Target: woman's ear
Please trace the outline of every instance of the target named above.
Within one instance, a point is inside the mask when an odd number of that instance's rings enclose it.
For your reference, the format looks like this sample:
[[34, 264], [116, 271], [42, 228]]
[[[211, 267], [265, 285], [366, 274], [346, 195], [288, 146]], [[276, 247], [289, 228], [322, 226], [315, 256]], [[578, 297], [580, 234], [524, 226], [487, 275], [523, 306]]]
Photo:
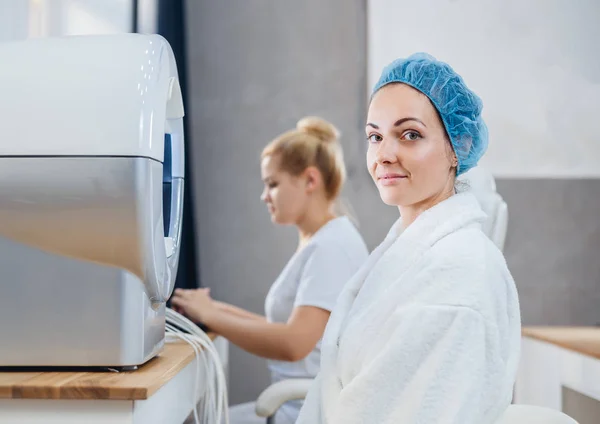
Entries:
[[453, 148], [451, 142], [447, 139], [446, 147], [447, 157], [450, 161], [450, 163], [452, 168], [457, 168], [458, 166], [458, 161], [456, 153]]
[[310, 167], [307, 168], [304, 172], [304, 176], [306, 180], [306, 188], [308, 193], [312, 193], [316, 190], [320, 183], [321, 178], [320, 173], [316, 167]]

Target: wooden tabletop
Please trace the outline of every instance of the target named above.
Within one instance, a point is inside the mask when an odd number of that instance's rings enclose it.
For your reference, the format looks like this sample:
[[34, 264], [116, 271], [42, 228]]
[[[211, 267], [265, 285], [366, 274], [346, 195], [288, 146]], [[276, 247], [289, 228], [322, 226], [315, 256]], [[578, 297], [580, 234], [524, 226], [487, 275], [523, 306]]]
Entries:
[[0, 399], [15, 399], [19, 398], [34, 399], [101, 399], [124, 400], [140, 400], [148, 398], [193, 360], [195, 354], [192, 348], [185, 342], [166, 343], [162, 353], [134, 371], [118, 372], [0, 372]]
[[522, 328], [522, 334], [525, 336], [554, 344], [573, 351], [600, 359], [600, 327], [583, 327], [549, 326], [530, 326]]

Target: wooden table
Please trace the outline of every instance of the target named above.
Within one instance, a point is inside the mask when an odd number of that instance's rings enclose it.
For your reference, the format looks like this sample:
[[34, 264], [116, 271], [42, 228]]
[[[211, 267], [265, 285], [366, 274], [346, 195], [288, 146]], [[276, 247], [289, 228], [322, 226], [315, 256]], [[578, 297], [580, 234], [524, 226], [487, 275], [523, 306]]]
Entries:
[[559, 410], [564, 410], [563, 396], [563, 387], [600, 402], [600, 327], [547, 327], [524, 327], [523, 331], [521, 359], [515, 390], [515, 402], [543, 406]]
[[[194, 382], [196, 378], [196, 359], [193, 349], [184, 342], [166, 343], [163, 352], [137, 370], [117, 373], [113, 372], [0, 372], [0, 423], [39, 424], [74, 424], [86, 421], [96, 424], [104, 423], [119, 424], [149, 424], [182, 423], [190, 413], [193, 407], [204, 394], [204, 368], [200, 366], [200, 376], [198, 397], [194, 398]], [[227, 345], [224, 339], [218, 338], [214, 340], [224, 366], [227, 362]]]
[[580, 353], [595, 358], [600, 359], [600, 327], [555, 327], [532, 326], [523, 328], [522, 333], [524, 337], [549, 343], [571, 351]]

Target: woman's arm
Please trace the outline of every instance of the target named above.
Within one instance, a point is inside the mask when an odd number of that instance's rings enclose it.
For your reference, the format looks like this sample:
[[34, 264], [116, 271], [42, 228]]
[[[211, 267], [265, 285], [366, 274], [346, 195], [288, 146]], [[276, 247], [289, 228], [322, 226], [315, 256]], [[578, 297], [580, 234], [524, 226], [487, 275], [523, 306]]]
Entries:
[[[330, 312], [321, 308], [310, 306], [299, 306], [294, 309], [287, 323], [271, 323], [259, 316], [235, 307], [221, 306], [210, 298], [208, 291], [203, 289], [191, 290], [185, 290], [177, 289], [171, 299], [171, 303], [189, 317], [197, 322], [201, 322], [212, 330], [248, 352], [269, 359], [288, 361], [297, 361], [305, 357], [312, 351], [323, 334]], [[248, 318], [247, 314], [251, 314], [252, 318]]]
[[203, 322], [212, 330], [226, 338], [232, 343], [253, 354], [270, 359], [294, 362], [303, 359], [312, 351], [322, 337], [330, 312], [319, 308], [310, 306], [301, 306], [294, 309], [287, 323], [271, 323], [263, 319], [249, 319], [245, 317], [241, 317], [215, 307], [204, 316]]
[[266, 317], [246, 310], [227, 303], [218, 301], [214, 301], [215, 306], [222, 311], [227, 312], [240, 318], [250, 319], [257, 320], [266, 321]]

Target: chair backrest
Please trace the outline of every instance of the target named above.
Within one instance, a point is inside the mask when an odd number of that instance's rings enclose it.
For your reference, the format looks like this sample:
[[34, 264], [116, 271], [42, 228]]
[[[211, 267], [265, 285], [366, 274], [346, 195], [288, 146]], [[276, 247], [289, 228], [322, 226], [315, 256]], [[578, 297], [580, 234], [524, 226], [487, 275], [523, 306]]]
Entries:
[[578, 424], [576, 421], [564, 413], [553, 409], [530, 405], [510, 405], [500, 420], [494, 424]]
[[495, 180], [491, 173], [479, 166], [470, 170], [458, 178], [458, 182], [467, 183], [469, 191], [473, 192], [480, 204], [484, 212], [488, 215], [488, 219], [484, 222], [483, 229], [486, 234], [496, 245], [503, 252], [505, 242], [508, 222], [508, 208], [506, 203], [501, 196], [496, 190], [496, 185]]

